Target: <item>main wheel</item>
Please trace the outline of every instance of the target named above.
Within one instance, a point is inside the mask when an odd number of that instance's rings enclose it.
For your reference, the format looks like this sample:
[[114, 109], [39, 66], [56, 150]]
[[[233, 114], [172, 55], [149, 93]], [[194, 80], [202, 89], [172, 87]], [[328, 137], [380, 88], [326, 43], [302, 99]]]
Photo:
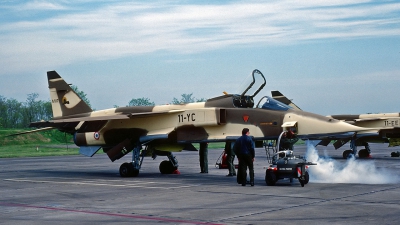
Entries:
[[343, 153], [343, 158], [345, 159], [349, 158], [349, 156], [354, 152], [351, 150], [345, 150]]
[[269, 186], [273, 186], [275, 185], [277, 180], [276, 176], [274, 172], [270, 170], [266, 170], [265, 180], [267, 185]]
[[368, 150], [364, 149], [363, 149], [358, 152], [359, 158], [368, 158], [370, 154], [369, 154]]
[[123, 163], [120, 167], [119, 172], [121, 177], [130, 177], [132, 173], [133, 169], [133, 167], [132, 163], [128, 163], [127, 162]]
[[177, 168], [173, 166], [173, 165], [169, 160], [165, 160], [161, 162], [159, 166], [159, 170], [161, 174], [172, 174]]
[[139, 170], [132, 168], [131, 176], [133, 177], [137, 177], [139, 173]]

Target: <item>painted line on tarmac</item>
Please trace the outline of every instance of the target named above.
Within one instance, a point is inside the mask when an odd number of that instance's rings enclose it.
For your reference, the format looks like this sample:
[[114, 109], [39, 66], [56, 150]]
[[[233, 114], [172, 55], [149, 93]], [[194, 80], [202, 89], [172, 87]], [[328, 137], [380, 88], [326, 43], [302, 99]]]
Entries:
[[[39, 180], [35, 180], [19, 178], [15, 178], [17, 179], [4, 179], [4, 181], [18, 182], [37, 183], [43, 183], [60, 184], [81, 185], [101, 186], [120, 187], [136, 187], [154, 189], [165, 189], [170, 190], [168, 189], [189, 188], [194, 186], [179, 186], [169, 187], [151, 186], [142, 185], [147, 183], [142, 181], [140, 184], [120, 184], [100, 183], [93, 183], [96, 181], [59, 181]], [[149, 182], [148, 183], [149, 184], [161, 184], [163, 183]], [[167, 185], [175, 185], [171, 183], [170, 183]]]
[[[123, 178], [125, 179], [87, 179], [83, 181], [86, 182], [112, 182], [131, 183], [136, 184], [134, 183], [143, 184], [156, 184], [175, 185], [180, 185], [179, 183], [169, 182], [149, 181], [145, 181], [150, 179], [143, 180], [145, 179], [129, 179]], [[44, 178], [48, 180], [67, 180], [67, 181], [71, 180], [75, 181], [79, 179], [79, 178], [56, 177], [45, 176], [47, 177], [41, 177], [42, 179]], [[25, 177], [26, 178], [9, 178], [12, 179], [29, 179]], [[188, 187], [199, 186], [197, 185], [191, 185]], [[159, 178], [153, 178], [152, 179], [156, 180]]]
[[78, 213], [89, 214], [105, 216], [109, 216], [127, 218], [134, 219], [147, 220], [164, 222], [169, 223], [189, 224], [208, 225], [223, 225], [221, 224], [214, 223], [195, 221], [185, 220], [169, 218], [156, 217], [148, 216], [137, 215], [127, 214], [111, 213], [105, 212], [91, 211], [79, 210], [63, 208], [49, 207], [43, 206], [39, 206], [24, 204], [14, 203], [0, 202], [0, 206], [9, 207], [29, 208], [55, 211], [68, 212]]

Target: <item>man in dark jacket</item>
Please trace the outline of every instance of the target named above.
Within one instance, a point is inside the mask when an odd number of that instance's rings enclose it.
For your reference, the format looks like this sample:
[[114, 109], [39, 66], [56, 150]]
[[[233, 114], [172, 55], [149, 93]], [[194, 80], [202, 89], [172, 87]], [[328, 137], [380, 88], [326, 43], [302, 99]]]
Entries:
[[255, 155], [255, 151], [254, 150], [255, 146], [253, 141], [251, 137], [248, 136], [250, 132], [248, 128], [244, 128], [242, 131], [242, 136], [236, 140], [235, 145], [236, 150], [239, 161], [238, 176], [239, 180], [242, 185], [242, 186], [246, 186], [246, 176], [247, 178], [246, 172], [247, 168], [249, 169], [250, 181], [251, 186], [254, 186], [254, 168], [253, 164]]

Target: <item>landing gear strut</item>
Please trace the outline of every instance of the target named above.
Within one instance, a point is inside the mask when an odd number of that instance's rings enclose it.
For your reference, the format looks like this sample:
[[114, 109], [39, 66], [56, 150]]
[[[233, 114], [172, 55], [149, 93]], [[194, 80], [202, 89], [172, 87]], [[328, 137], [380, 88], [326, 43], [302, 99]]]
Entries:
[[[121, 165], [119, 171], [121, 177], [134, 177], [138, 176], [143, 160], [144, 156], [145, 156], [147, 151], [148, 151], [148, 145], [141, 153], [142, 146], [140, 143], [136, 143], [135, 146], [132, 151], [132, 162], [126, 162]], [[178, 166], [178, 161], [175, 157], [171, 152], [160, 151], [153, 149], [152, 152], [152, 158], [155, 159], [158, 155], [163, 156], [167, 156], [169, 160], [165, 160], [160, 163], [159, 168], [160, 172], [163, 174], [170, 174], [174, 173], [177, 169], [179, 165]]]
[[352, 156], [356, 157], [355, 156], [357, 153], [356, 136], [356, 134], [354, 134], [350, 141], [350, 146], [351, 150], [345, 150], [343, 153], [343, 158], [346, 159], [351, 157]]
[[[357, 147], [356, 140], [356, 136], [354, 135], [351, 140], [350, 145], [351, 150], [345, 150], [343, 153], [343, 158], [346, 159], [350, 157], [351, 155], [354, 156], [357, 154]], [[367, 142], [363, 142], [365, 149], [361, 149], [358, 153], [359, 158], [366, 158], [370, 157], [371, 150], [368, 143]]]
[[142, 147], [138, 142], [133, 149], [132, 152], [132, 162], [127, 163], [129, 162], [123, 163], [120, 167], [119, 172], [121, 177], [137, 177], [142, 164], [144, 155], [145, 155], [145, 149], [142, 155], [142, 158], [140, 158], [140, 151]]

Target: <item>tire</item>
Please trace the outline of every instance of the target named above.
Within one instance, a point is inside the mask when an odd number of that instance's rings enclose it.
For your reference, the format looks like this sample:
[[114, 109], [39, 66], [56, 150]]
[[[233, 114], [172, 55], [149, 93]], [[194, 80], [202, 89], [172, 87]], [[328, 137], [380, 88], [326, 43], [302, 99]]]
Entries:
[[369, 153], [366, 149], [363, 149], [358, 152], [359, 158], [368, 158], [370, 154]]
[[119, 172], [121, 177], [130, 177], [132, 173], [133, 169], [132, 163], [128, 163], [127, 162], [123, 163], [120, 167]]
[[273, 186], [275, 185], [277, 180], [276, 176], [274, 172], [270, 170], [266, 170], [265, 180], [267, 185], [269, 186]]
[[345, 150], [343, 153], [343, 159], [348, 159], [353, 152], [352, 150]]
[[305, 183], [305, 181], [300, 179], [299, 180], [299, 181], [302, 187], [304, 187]]
[[161, 174], [172, 174], [177, 168], [173, 166], [171, 162], [167, 160], [165, 160], [161, 162], [159, 166], [159, 170]]
[[132, 168], [131, 176], [133, 177], [137, 177], [139, 174], [139, 170]]
[[309, 174], [307, 170], [305, 173], [304, 179], [305, 177], [304, 182], [304, 184], [308, 184], [309, 180]]

